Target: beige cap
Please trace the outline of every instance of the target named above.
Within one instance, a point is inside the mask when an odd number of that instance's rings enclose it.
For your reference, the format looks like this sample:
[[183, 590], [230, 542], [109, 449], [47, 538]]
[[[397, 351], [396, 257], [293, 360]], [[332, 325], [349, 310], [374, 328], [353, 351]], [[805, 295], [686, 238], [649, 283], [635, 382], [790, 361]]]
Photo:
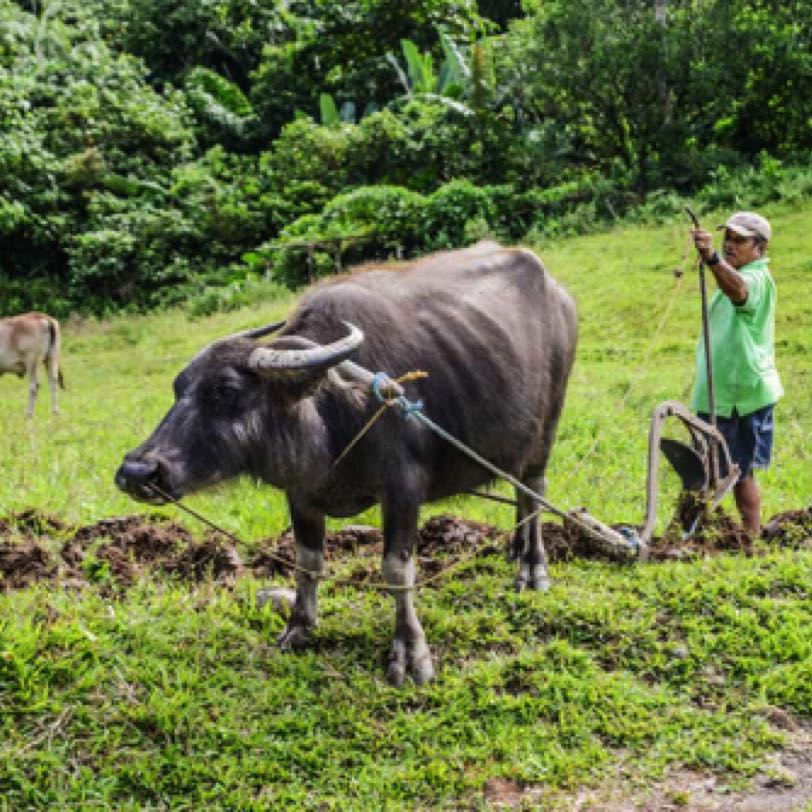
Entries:
[[745, 211], [741, 211], [732, 215], [720, 229], [729, 229], [743, 236], [750, 237], [759, 237], [767, 241], [771, 238], [771, 227], [768, 220], [755, 212]]

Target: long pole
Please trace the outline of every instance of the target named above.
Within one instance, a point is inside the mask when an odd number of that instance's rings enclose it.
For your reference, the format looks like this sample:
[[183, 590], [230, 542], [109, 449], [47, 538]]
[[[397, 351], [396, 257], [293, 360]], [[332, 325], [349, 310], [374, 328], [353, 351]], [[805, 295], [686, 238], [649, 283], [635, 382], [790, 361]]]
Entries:
[[[700, 254], [698, 267], [701, 299], [702, 323], [703, 343], [706, 368], [710, 421], [713, 428], [717, 429], [712, 363], [711, 340], [707, 299], [707, 292], [704, 261]], [[715, 450], [712, 446], [710, 450], [711, 474], [711, 487], [715, 489], [718, 475], [718, 468]], [[700, 229], [699, 219], [689, 206], [684, 207], [692, 221], [695, 229]]]

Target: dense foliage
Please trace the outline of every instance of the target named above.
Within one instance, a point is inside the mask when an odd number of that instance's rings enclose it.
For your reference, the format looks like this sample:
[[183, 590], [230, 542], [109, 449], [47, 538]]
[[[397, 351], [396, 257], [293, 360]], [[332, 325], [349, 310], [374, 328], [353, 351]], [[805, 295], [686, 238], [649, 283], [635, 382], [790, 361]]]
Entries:
[[[234, 297], [210, 297], [210, 289], [241, 288], [263, 275], [292, 286], [358, 259], [384, 255], [404, 256], [466, 242], [486, 234], [516, 240], [543, 233], [583, 230], [633, 212], [647, 216], [668, 208], [677, 193], [717, 204], [727, 196], [754, 205], [808, 190], [812, 126], [812, 6], [801, 0], [655, 0], [534, 0], [499, 2], [271, 0], [112, 0], [0, 0], [0, 288], [4, 311], [46, 306], [57, 314], [150, 308], [203, 295], [216, 304]], [[751, 187], [753, 166], [770, 182]]]

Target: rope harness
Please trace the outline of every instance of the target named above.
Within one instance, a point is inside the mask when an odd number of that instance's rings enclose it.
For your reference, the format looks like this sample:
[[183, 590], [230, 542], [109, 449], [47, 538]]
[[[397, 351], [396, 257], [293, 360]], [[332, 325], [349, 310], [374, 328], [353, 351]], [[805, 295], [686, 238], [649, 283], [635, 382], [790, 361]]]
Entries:
[[[388, 408], [396, 403], [404, 408], [404, 413], [407, 417], [423, 408], [423, 402], [419, 400], [412, 404], [402, 396], [398, 396], [393, 387], [393, 383], [399, 384], [428, 377], [428, 373], [419, 370], [415, 370], [401, 376], [393, 381], [382, 373], [378, 373], [373, 379], [371, 386], [374, 394], [382, 405], [333, 462], [332, 469], [336, 468], [346, 456], [372, 427]], [[386, 393], [384, 387], [388, 388]]]
[[[417, 370], [393, 379], [383, 372], [373, 374], [370, 388], [381, 405], [378, 409], [334, 461], [333, 468], [340, 463], [388, 408], [394, 405], [400, 406], [404, 417], [420, 420], [429, 428], [496, 476], [502, 478], [540, 504], [539, 508], [527, 515], [511, 528], [500, 535], [507, 538], [518, 529], [539, 516], [545, 509], [577, 524], [590, 535], [595, 536], [597, 522], [590, 523], [580, 514], [561, 510], [507, 472], [503, 471], [440, 427], [423, 413], [424, 404], [421, 400], [411, 401], [406, 398], [399, 384], [427, 377], [427, 373]], [[478, 550], [473, 550], [429, 577], [418, 581], [412, 586], [392, 585], [381, 582], [360, 583], [306, 568], [270, 551], [266, 554], [273, 560], [313, 580], [330, 580], [336, 584], [392, 592], [409, 591], [436, 581], [454, 571], [478, 555]], [[150, 483], [148, 487], [155, 493], [217, 532], [221, 533], [237, 544], [242, 544], [241, 539], [175, 498], [154, 483]], [[617, 534], [621, 544], [630, 556], [638, 557], [640, 545], [632, 535]]]

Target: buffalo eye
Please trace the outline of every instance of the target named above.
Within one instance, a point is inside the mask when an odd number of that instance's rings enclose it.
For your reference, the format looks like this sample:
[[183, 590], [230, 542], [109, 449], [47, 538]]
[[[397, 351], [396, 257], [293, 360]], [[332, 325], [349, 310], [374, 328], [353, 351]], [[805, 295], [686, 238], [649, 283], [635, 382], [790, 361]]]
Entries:
[[237, 382], [229, 379], [222, 379], [214, 382], [205, 392], [204, 399], [215, 411], [222, 412], [228, 412], [233, 410], [237, 405], [240, 398], [241, 388]]

